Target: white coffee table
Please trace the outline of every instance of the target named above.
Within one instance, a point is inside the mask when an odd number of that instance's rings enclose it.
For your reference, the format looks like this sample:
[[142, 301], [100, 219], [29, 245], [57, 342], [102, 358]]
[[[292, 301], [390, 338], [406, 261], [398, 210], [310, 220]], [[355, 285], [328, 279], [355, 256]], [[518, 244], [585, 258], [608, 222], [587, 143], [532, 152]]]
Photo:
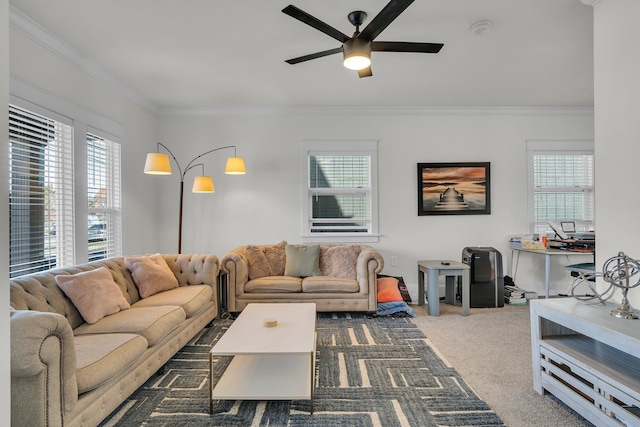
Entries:
[[[210, 353], [210, 380], [213, 378], [213, 358], [219, 356], [235, 356], [216, 385], [210, 381], [210, 413], [213, 413], [213, 400], [310, 400], [310, 412], [313, 413], [313, 403], [316, 339], [316, 303], [252, 303], [245, 308], [227, 331], [213, 347]], [[278, 323], [275, 327], [264, 326], [264, 320], [270, 318], [276, 319]]]

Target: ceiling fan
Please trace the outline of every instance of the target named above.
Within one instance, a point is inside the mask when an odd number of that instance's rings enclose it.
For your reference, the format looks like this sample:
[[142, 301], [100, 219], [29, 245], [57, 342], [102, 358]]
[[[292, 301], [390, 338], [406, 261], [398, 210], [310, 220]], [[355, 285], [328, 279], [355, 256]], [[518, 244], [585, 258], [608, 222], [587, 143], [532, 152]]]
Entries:
[[360, 27], [367, 17], [367, 13], [362, 11], [354, 11], [348, 14], [348, 20], [356, 27], [352, 38], [311, 15], [292, 5], [285, 7], [282, 12], [326, 34], [342, 43], [340, 47], [293, 58], [285, 61], [291, 65], [342, 52], [343, 54], [345, 67], [356, 70], [360, 78], [372, 76], [371, 63], [371, 51], [431, 53], [438, 53], [443, 46], [441, 43], [398, 42], [376, 41], [373, 40], [415, 0], [391, 0], [370, 22], [361, 32]]

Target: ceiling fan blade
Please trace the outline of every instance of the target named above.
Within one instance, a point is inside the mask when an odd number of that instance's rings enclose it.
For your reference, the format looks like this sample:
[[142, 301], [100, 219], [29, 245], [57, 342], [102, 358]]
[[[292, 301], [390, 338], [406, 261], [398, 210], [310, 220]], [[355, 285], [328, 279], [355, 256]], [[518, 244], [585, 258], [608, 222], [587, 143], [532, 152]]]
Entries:
[[290, 64], [296, 64], [310, 60], [342, 52], [344, 48], [340, 47], [338, 48], [332, 49], [302, 56], [300, 57], [290, 59], [285, 61]]
[[360, 78], [373, 76], [372, 75], [372, 70], [370, 65], [369, 67], [359, 70], [358, 69], [358, 74]]
[[350, 37], [320, 20], [305, 12], [293, 5], [289, 5], [282, 10], [282, 12], [314, 28], [343, 43], [350, 39]]
[[431, 43], [409, 42], [387, 42], [382, 41], [378, 42], [372, 42], [371, 47], [372, 51], [402, 52], [431, 53], [438, 53], [444, 45], [441, 43]]
[[368, 41], [372, 41], [392, 22], [415, 0], [391, 0], [373, 19], [357, 37]]

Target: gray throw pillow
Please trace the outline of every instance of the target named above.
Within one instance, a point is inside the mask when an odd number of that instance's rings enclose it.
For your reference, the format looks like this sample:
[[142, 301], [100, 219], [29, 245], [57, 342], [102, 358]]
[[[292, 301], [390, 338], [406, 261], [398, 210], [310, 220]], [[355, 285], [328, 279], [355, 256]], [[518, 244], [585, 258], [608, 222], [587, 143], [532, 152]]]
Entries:
[[319, 267], [319, 259], [320, 249], [319, 245], [287, 245], [285, 250], [286, 252], [285, 276], [297, 277], [320, 276], [321, 274]]

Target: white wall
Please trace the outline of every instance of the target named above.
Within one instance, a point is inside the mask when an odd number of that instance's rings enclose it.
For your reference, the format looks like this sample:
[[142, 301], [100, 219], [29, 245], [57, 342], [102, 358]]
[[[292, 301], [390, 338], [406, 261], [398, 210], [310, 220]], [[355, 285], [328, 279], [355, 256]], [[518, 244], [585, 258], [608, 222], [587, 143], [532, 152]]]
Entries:
[[[4, 177], [8, 176], [8, 147], [6, 142], [8, 133], [9, 71], [9, 35], [8, 20], [0, 18], [0, 103], [2, 107], [0, 115], [0, 135], [2, 135], [2, 148], [0, 148], [0, 176]], [[0, 277], [9, 277], [8, 258], [9, 242], [9, 214], [6, 203], [1, 203], [4, 208], [0, 210], [0, 233]], [[10, 396], [10, 350], [8, 345], [2, 345], [0, 352], [0, 396]], [[6, 343], [10, 342], [9, 319], [9, 304], [0, 304], [0, 342]], [[10, 425], [10, 401], [7, 397], [0, 400], [0, 425]], [[9, 5], [7, 0], [0, 0], [0, 16], [8, 16]], [[9, 286], [1, 286], [0, 291], [0, 301], [9, 301]], [[5, 201], [9, 199], [8, 188], [4, 185], [0, 185], [0, 200]]]
[[[123, 240], [123, 253], [128, 254], [148, 253], [156, 250], [158, 243], [158, 233], [156, 225], [158, 184], [154, 181], [141, 179], [146, 153], [154, 150], [157, 137], [157, 117], [126, 99], [115, 91], [93, 78], [60, 56], [54, 53], [21, 32], [12, 27], [10, 31], [10, 72], [14, 83], [12, 93], [17, 86], [33, 86], [36, 92], [46, 93], [59, 101], [101, 116], [120, 125], [124, 130], [122, 142]], [[15, 84], [16, 79], [21, 84]]]
[[[640, 160], [640, 56], [636, 54], [640, 41], [640, 34], [637, 30], [637, 19], [640, 15], [640, 3], [636, 0], [603, 0], [594, 7], [595, 110], [596, 170], [596, 202], [598, 242], [597, 265], [601, 265], [609, 258], [622, 251], [633, 258], [640, 259], [640, 241], [639, 224], [640, 200], [637, 189], [640, 182], [639, 164]], [[634, 308], [640, 308], [640, 287], [629, 291], [629, 299]]]
[[[163, 119], [161, 129], [162, 141], [180, 153], [178, 160], [184, 164], [202, 152], [224, 145], [237, 145], [241, 156], [245, 157], [248, 173], [244, 176], [227, 176], [223, 174], [224, 162], [229, 153], [214, 153], [202, 159], [214, 180], [217, 193], [209, 195], [188, 193], [194, 174], [188, 175], [185, 181], [185, 220], [182, 252], [211, 252], [219, 256], [235, 246], [253, 243], [300, 242], [300, 183], [299, 142], [308, 139], [379, 139], [379, 166], [380, 242], [374, 245], [386, 258], [385, 274], [402, 275], [417, 296], [417, 259], [460, 259], [464, 246], [483, 245], [495, 247], [503, 253], [506, 275], [509, 271], [510, 252], [507, 243], [507, 234], [527, 232], [526, 156], [525, 140], [593, 139], [593, 118], [589, 115], [433, 115], [288, 115], [284, 116], [184, 118]], [[455, 216], [417, 216], [417, 162], [456, 162], [461, 161], [491, 161], [491, 215]], [[174, 250], [177, 230], [178, 177], [153, 177], [167, 183], [161, 228], [164, 232], [160, 250]], [[542, 257], [527, 257], [523, 254], [515, 283], [543, 294], [544, 265]], [[552, 293], [568, 291], [571, 281], [563, 268], [555, 268], [552, 278]], [[390, 256], [398, 256], [398, 267], [391, 267]]]

